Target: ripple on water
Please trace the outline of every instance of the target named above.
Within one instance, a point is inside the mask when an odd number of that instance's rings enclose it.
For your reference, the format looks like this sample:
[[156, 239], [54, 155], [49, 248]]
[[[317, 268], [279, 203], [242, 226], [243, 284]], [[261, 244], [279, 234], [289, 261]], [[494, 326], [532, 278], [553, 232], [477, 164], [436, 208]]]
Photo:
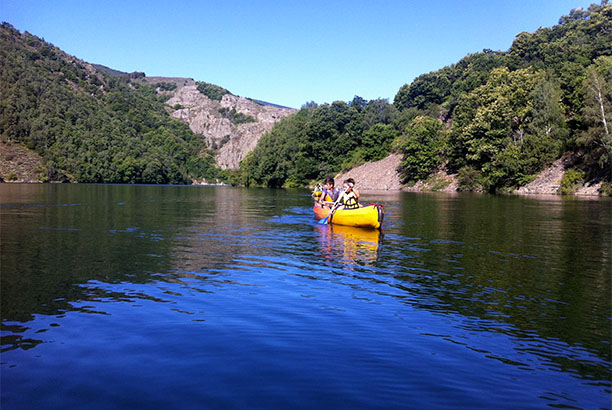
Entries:
[[[85, 198], [59, 198], [59, 203], [82, 203], [88, 206], [53, 206], [39, 196], [28, 206], [2, 207], [2, 351], [3, 404], [36, 408], [62, 407], [87, 408], [111, 403], [117, 407], [153, 407], [370, 408], [496, 408], [501, 402], [515, 408], [567, 407], [606, 408], [610, 400], [609, 273], [602, 268], [609, 259], [599, 246], [611, 231], [607, 209], [573, 211], [574, 203], [559, 203], [552, 207], [530, 202], [526, 213], [521, 201], [485, 196], [403, 196], [391, 200], [382, 233], [315, 224], [308, 195], [265, 190], [122, 187], [85, 188]], [[572, 225], [584, 215], [602, 220], [585, 231]], [[67, 188], [40, 187], [43, 191]]]

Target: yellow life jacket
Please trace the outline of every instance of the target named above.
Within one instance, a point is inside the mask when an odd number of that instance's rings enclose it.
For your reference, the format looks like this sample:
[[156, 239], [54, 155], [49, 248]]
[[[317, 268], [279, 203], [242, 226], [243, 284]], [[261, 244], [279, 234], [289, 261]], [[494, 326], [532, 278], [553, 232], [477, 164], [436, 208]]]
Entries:
[[359, 206], [357, 198], [354, 192], [349, 192], [351, 193], [344, 193], [342, 197], [342, 201], [344, 205], [344, 209], [355, 209], [359, 208]]

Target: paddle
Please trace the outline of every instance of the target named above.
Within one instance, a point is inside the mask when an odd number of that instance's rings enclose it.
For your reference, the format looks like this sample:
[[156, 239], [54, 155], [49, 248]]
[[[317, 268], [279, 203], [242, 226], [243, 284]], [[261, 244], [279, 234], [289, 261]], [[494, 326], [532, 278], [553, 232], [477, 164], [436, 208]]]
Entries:
[[[340, 204], [343, 195], [341, 194], [340, 194], [337, 199], [334, 203], [329, 214], [324, 218], [319, 221], [318, 220], [318, 224], [327, 224], [329, 223], [329, 219], [335, 212]], [[343, 193], [347, 192], [349, 188], [347, 188], [347, 190]]]

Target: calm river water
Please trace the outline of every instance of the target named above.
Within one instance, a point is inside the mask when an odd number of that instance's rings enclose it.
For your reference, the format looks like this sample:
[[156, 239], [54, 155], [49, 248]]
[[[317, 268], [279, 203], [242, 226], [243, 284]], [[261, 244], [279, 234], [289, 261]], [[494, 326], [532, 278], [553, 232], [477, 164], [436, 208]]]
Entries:
[[309, 191], [170, 186], [72, 185], [0, 185], [0, 211], [2, 352], [0, 361], [2, 409], [254, 408], [267, 409], [407, 408], [509, 408], [611, 408], [611, 333], [612, 201], [569, 198], [538, 198], [462, 194], [362, 193], [363, 201], [384, 203], [386, 214], [382, 233], [314, 224]]

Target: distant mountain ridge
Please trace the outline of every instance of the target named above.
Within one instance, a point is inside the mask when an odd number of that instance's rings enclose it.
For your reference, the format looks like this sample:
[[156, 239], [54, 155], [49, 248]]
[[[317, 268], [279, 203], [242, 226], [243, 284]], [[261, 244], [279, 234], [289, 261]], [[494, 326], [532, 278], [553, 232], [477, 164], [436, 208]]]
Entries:
[[116, 70], [100, 64], [92, 64], [93, 68], [94, 67], [99, 71], [105, 72], [107, 74], [113, 77], [116, 77], [129, 76], [129, 73]]
[[[160, 77], [148, 77], [142, 72], [127, 73], [99, 64], [91, 64], [69, 55], [41, 38], [26, 32], [22, 33], [7, 22], [0, 25], [0, 137], [3, 161], [16, 162], [0, 169], [0, 179], [26, 181], [34, 175], [40, 181], [115, 183], [187, 183], [228, 179], [230, 174], [221, 169], [236, 169], [240, 160], [272, 126], [274, 122], [294, 111], [233, 95], [223, 88], [209, 84], [209, 88], [227, 93], [218, 101], [204, 94], [208, 89], [192, 79]], [[23, 155], [12, 154], [12, 144], [18, 144], [39, 155], [35, 170], [26, 171], [17, 163]], [[184, 96], [186, 90], [191, 90], [190, 99]], [[199, 95], [192, 96], [194, 89]]]
[[[168, 111], [171, 116], [188, 124], [193, 132], [205, 136], [207, 147], [216, 152], [216, 164], [222, 169], [238, 170], [240, 162], [248, 153], [254, 149], [261, 136], [271, 130], [272, 126], [282, 118], [298, 110], [267, 102], [238, 96], [227, 91], [219, 101], [206, 95], [197, 89], [201, 83], [192, 78], [155, 76], [147, 77], [145, 73], [138, 72], [128, 73], [119, 71], [99, 64], [94, 64], [96, 69], [114, 77], [128, 78], [132, 81], [144, 83], [153, 86], [161, 97], [167, 99]], [[237, 116], [241, 116], [242, 121], [236, 121]], [[226, 115], [233, 112], [237, 113], [232, 116]]]

